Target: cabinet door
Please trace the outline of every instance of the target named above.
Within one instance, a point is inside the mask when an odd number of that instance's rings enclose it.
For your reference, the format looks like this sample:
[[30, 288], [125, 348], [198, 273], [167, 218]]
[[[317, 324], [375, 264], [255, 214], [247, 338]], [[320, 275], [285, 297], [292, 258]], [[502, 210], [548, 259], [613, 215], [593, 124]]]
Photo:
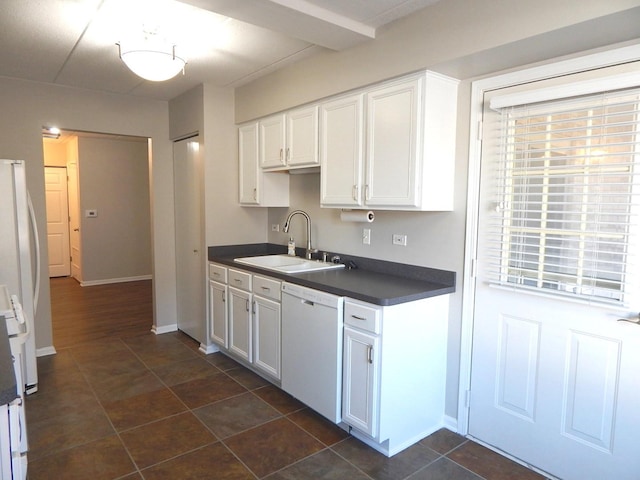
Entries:
[[271, 168], [284, 167], [286, 164], [285, 151], [285, 118], [284, 114], [278, 114], [259, 121], [260, 166], [263, 168]]
[[228, 287], [229, 317], [229, 350], [248, 362], [252, 362], [252, 347], [251, 308], [251, 293], [236, 289], [232, 287]]
[[424, 78], [418, 78], [407, 82], [392, 85], [372, 91], [367, 95], [367, 145], [365, 187], [365, 202], [368, 206], [415, 207], [419, 205], [419, 188], [421, 153], [421, 128], [423, 111], [422, 104]]
[[343, 394], [342, 417], [344, 422], [373, 437], [377, 436], [378, 422], [378, 392], [379, 360], [380, 356], [379, 349], [379, 337], [356, 330], [349, 327], [344, 328], [343, 373]]
[[281, 376], [281, 307], [280, 303], [258, 296], [254, 296], [254, 365], [258, 368], [276, 379], [280, 380]]
[[326, 206], [356, 206], [362, 204], [363, 160], [363, 112], [364, 94], [357, 94], [326, 103], [321, 106], [321, 142], [320, 146], [321, 168], [321, 205]]
[[300, 167], [310, 167], [319, 165], [318, 146], [318, 105], [313, 107], [301, 108], [287, 113], [286, 152], [285, 156], [287, 165], [291, 168]]
[[209, 313], [209, 317], [211, 333], [211, 340], [215, 343], [224, 348], [228, 348], [228, 325], [227, 304], [226, 300], [227, 294], [227, 285], [209, 280], [209, 298], [210, 304]]
[[259, 181], [260, 177], [260, 169], [258, 161], [258, 123], [253, 123], [239, 127], [238, 133], [239, 137], [239, 202], [242, 204], [254, 205], [258, 204], [260, 189]]

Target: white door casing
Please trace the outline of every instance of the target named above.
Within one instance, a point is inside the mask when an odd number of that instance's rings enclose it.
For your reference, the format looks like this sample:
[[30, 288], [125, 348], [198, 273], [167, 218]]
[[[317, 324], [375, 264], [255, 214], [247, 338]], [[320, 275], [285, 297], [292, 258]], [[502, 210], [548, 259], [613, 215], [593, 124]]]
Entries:
[[71, 272], [68, 198], [67, 189], [67, 170], [63, 167], [45, 167], [46, 214], [47, 218], [47, 235], [49, 263], [49, 277], [69, 276]]
[[79, 192], [79, 168], [77, 162], [69, 162], [67, 165], [67, 172], [68, 176], [67, 185], [68, 198], [70, 243], [71, 261], [71, 276], [79, 282], [82, 282], [82, 261], [80, 213]]
[[[482, 129], [477, 121], [472, 121], [468, 210], [467, 258], [473, 259], [465, 265], [465, 290], [459, 411], [460, 431], [538, 468], [565, 479], [636, 479], [640, 464], [633, 446], [640, 424], [640, 417], [635, 410], [636, 370], [640, 360], [640, 327], [616, 319], [629, 316], [629, 312], [488, 286], [483, 279], [483, 255], [485, 248], [483, 223], [494, 207], [483, 193], [480, 171], [486, 181], [493, 174], [481, 168], [480, 143], [475, 141]], [[600, 56], [595, 55], [474, 83], [472, 103], [476, 120], [480, 119], [483, 93], [489, 90], [612, 64], [638, 58], [639, 47], [627, 47]]]

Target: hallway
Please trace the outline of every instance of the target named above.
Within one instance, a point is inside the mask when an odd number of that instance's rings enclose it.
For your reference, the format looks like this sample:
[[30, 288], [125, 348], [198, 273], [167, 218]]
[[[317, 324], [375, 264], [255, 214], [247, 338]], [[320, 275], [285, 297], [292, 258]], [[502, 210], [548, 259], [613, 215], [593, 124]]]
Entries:
[[67, 311], [82, 325], [75, 338], [68, 333], [69, 321], [54, 320], [54, 339], [60, 339], [56, 355], [39, 358], [39, 391], [27, 398], [27, 420], [30, 446], [29, 459], [29, 479], [151, 480], [156, 479], [283, 479], [473, 480], [540, 479], [544, 478], [448, 430], [441, 430], [390, 459], [379, 454], [250, 371], [220, 353], [205, 355], [198, 351], [198, 344], [180, 332], [157, 336], [150, 333], [151, 313], [133, 307], [135, 285], [121, 284], [76, 292], [73, 284], [55, 281], [56, 313]]

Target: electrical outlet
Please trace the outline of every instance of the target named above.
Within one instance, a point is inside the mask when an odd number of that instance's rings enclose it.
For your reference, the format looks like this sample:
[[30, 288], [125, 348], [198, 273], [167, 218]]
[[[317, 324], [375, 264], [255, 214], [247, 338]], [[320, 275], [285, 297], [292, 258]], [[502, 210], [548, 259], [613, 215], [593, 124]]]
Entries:
[[274, 232], [279, 232], [280, 230], [280, 225], [278, 224], [272, 224], [271, 227], [271, 231]]
[[394, 245], [405, 246], [407, 245], [407, 235], [397, 234], [393, 234], [392, 240], [392, 244]]
[[371, 235], [371, 230], [367, 228], [366, 228], [364, 229], [363, 230], [362, 239], [362, 243], [366, 245], [370, 245]]

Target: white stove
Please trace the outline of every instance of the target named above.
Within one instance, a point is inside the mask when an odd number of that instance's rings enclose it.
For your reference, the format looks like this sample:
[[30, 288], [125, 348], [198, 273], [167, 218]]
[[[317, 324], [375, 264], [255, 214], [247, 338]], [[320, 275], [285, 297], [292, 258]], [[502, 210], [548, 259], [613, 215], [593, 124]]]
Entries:
[[30, 333], [22, 308], [16, 296], [10, 295], [6, 286], [0, 284], [0, 318], [6, 322], [11, 352], [13, 359], [18, 398], [10, 403], [0, 406], [0, 471], [2, 479], [21, 480], [26, 479], [27, 471], [27, 452], [28, 448], [24, 400], [23, 354], [25, 342]]

